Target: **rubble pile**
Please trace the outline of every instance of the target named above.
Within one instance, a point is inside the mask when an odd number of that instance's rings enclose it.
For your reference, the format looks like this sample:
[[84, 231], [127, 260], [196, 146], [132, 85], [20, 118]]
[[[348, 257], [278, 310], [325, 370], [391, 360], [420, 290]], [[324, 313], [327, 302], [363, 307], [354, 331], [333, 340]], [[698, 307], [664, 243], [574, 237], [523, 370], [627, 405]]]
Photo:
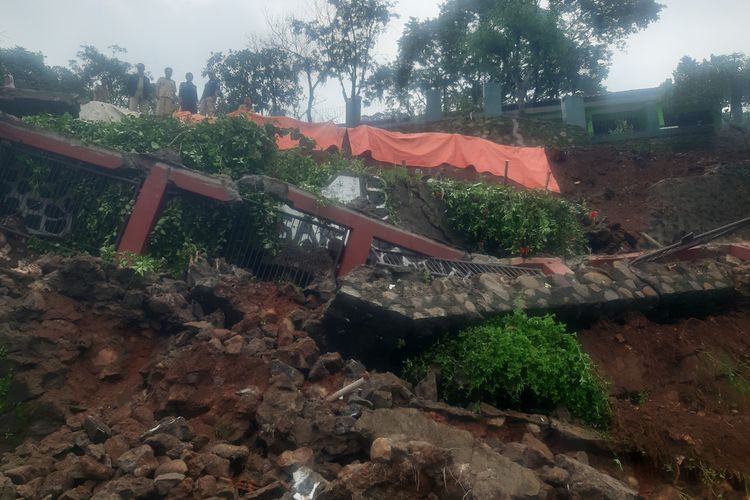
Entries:
[[355, 498], [429, 499], [442, 498], [636, 498], [637, 481], [624, 472], [604, 471], [598, 456], [611, 456], [599, 434], [564, 421], [505, 411], [482, 405], [469, 410], [438, 403], [434, 374], [415, 387], [390, 373], [369, 372], [360, 362], [321, 351], [311, 335], [321, 335], [323, 314], [332, 297], [331, 287], [319, 286], [303, 290], [286, 285], [256, 282], [247, 272], [221, 264], [195, 264], [186, 281], [143, 277], [88, 256], [67, 258], [46, 256], [29, 263], [0, 267], [0, 343], [7, 353], [2, 363], [13, 375], [3, 406], [9, 411], [0, 421], [5, 437], [0, 466], [0, 497], [77, 499], [164, 498], [344, 499]]

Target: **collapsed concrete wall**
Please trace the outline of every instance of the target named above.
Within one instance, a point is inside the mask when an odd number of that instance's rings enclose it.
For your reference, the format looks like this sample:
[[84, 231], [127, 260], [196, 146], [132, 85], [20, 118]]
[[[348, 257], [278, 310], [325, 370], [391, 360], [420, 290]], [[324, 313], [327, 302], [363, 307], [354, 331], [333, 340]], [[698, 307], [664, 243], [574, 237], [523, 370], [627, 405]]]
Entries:
[[340, 280], [341, 287], [325, 317], [326, 342], [333, 348], [352, 354], [378, 366], [389, 366], [391, 361], [402, 359], [405, 345], [412, 343], [416, 349], [444, 332], [519, 309], [535, 313], [554, 312], [564, 317], [576, 318], [632, 310], [646, 310], [661, 306], [679, 307], [720, 302], [735, 294], [733, 275], [742, 267], [741, 261], [727, 256], [723, 261], [681, 262], [665, 264], [648, 263], [635, 267], [622, 260], [596, 267], [584, 262], [572, 267], [572, 274], [544, 276], [523, 275], [515, 278], [496, 274], [482, 274], [466, 278], [433, 278], [427, 273], [400, 268], [361, 267]]

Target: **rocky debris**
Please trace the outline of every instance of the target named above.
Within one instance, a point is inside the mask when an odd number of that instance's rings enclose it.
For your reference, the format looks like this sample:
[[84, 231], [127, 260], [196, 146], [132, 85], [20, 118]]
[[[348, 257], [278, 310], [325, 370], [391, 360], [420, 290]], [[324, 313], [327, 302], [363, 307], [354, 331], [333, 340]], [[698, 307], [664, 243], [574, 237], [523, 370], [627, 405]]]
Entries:
[[[296, 291], [254, 281], [243, 272], [213, 276], [206, 268], [192, 275], [193, 285], [171, 280], [152, 282], [110, 268], [92, 257], [40, 261], [34, 278], [11, 278], [12, 296], [0, 311], [11, 322], [0, 323], [0, 344], [8, 346], [8, 360], [15, 370], [19, 404], [33, 409], [30, 419], [36, 431], [0, 458], [0, 497], [95, 499], [140, 498], [302, 498], [309, 499], [388, 498], [567, 498], [566, 487], [581, 494], [626, 495], [630, 490], [616, 480], [568, 456], [551, 454], [546, 437], [579, 436], [566, 442], [592, 452], [582, 430], [538, 416], [505, 411], [485, 405], [474, 411], [438, 403], [434, 373], [415, 387], [391, 373], [370, 372], [360, 361], [346, 360], [337, 352], [320, 353], [317, 343], [301, 327], [309, 321], [319, 321], [325, 307], [305, 303]], [[339, 397], [330, 397], [344, 387], [352, 388]]]

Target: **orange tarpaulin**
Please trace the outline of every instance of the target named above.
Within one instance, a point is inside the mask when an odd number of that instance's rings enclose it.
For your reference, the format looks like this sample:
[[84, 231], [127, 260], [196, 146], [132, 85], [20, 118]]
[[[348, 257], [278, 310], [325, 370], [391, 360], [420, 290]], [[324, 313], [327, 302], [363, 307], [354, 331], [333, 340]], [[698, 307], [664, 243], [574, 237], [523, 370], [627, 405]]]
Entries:
[[[188, 111], [177, 111], [172, 114], [172, 117], [183, 122], [187, 124], [192, 124], [199, 123], [207, 119], [207, 117], [203, 115], [199, 114], [193, 114]], [[213, 123], [216, 119], [212, 117], [208, 118], [209, 122]]]
[[[234, 117], [242, 116], [262, 126], [268, 123], [283, 129], [298, 129], [299, 133], [315, 141], [315, 150], [322, 151], [332, 149], [343, 150], [344, 139], [347, 134], [353, 156], [370, 155], [374, 160], [395, 165], [405, 164], [413, 167], [434, 168], [446, 165], [462, 169], [473, 167], [478, 172], [505, 177], [505, 162], [509, 161], [508, 180], [517, 185], [532, 189], [547, 189], [553, 192], [560, 192], [559, 186], [551, 171], [544, 149], [506, 146], [480, 138], [456, 134], [438, 133], [417, 133], [407, 134], [388, 131], [364, 125], [351, 129], [339, 127], [332, 123], [308, 123], [286, 117], [266, 117], [250, 112], [237, 110], [227, 116]], [[284, 150], [299, 148], [299, 140], [288, 134], [277, 137], [278, 148]], [[206, 119], [201, 115], [192, 115], [188, 112], [177, 112], [172, 115], [186, 123], [196, 123]]]
[[505, 174], [505, 160], [509, 161], [508, 179], [518, 185], [533, 189], [547, 189], [553, 192], [560, 192], [560, 188], [551, 172], [544, 148], [533, 148], [504, 146], [481, 138], [445, 133], [422, 133], [404, 134], [362, 125], [348, 131], [352, 154], [358, 156], [368, 153], [377, 161], [398, 165], [404, 163], [410, 166], [429, 168], [447, 165], [459, 168], [467, 168], [472, 166], [480, 173], [489, 173], [502, 178]]
[[[279, 128], [290, 129], [298, 129], [300, 134], [315, 141], [314, 151], [323, 151], [335, 148], [341, 151], [346, 130], [347, 129], [336, 126], [333, 122], [321, 123], [310, 123], [301, 121], [286, 117], [268, 117], [250, 112], [238, 110], [227, 115], [233, 117], [242, 116], [260, 125], [265, 125], [267, 122]], [[278, 137], [277, 142], [278, 147], [283, 150], [292, 149], [299, 147], [299, 142], [288, 134]]]

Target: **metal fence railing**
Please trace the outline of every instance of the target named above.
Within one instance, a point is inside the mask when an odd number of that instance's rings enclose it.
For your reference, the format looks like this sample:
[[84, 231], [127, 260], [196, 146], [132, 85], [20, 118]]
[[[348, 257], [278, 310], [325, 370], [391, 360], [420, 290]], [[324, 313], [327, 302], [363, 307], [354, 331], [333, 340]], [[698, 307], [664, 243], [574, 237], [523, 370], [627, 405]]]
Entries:
[[[314, 279], [326, 275], [333, 277], [338, 266], [348, 235], [348, 230], [305, 214], [296, 213], [284, 205], [273, 213], [273, 231], [265, 237], [257, 234], [257, 226], [250, 217], [233, 217], [232, 227], [228, 234], [223, 256], [229, 262], [252, 271], [260, 280], [280, 280], [289, 281], [303, 287], [311, 283]], [[246, 200], [238, 211], [257, 212], [253, 202]]]
[[[316, 279], [335, 276], [348, 236], [348, 229], [293, 210], [285, 205], [278, 205], [266, 199], [262, 201], [247, 199], [237, 202], [226, 203], [206, 199], [173, 189], [169, 194], [163, 218], [178, 216], [181, 220], [181, 232], [197, 239], [197, 246], [210, 258], [222, 258], [228, 262], [251, 271], [261, 281], [285, 281], [304, 287]], [[152, 235], [150, 248], [159, 257], [159, 247], [175, 248], [181, 243], [157, 224], [157, 228]]]
[[102, 246], [115, 245], [132, 208], [141, 180], [135, 177], [115, 176], [73, 160], [18, 145], [3, 145], [0, 149], [0, 225], [4, 230], [52, 241], [58, 246], [97, 253]]
[[544, 276], [542, 269], [520, 266], [516, 266], [494, 263], [484, 263], [433, 258], [396, 248], [377, 239], [371, 249], [369, 263], [390, 267], [402, 267], [417, 269], [428, 273], [432, 276], [466, 278], [482, 274], [499, 274], [513, 279], [523, 275], [536, 276]]

